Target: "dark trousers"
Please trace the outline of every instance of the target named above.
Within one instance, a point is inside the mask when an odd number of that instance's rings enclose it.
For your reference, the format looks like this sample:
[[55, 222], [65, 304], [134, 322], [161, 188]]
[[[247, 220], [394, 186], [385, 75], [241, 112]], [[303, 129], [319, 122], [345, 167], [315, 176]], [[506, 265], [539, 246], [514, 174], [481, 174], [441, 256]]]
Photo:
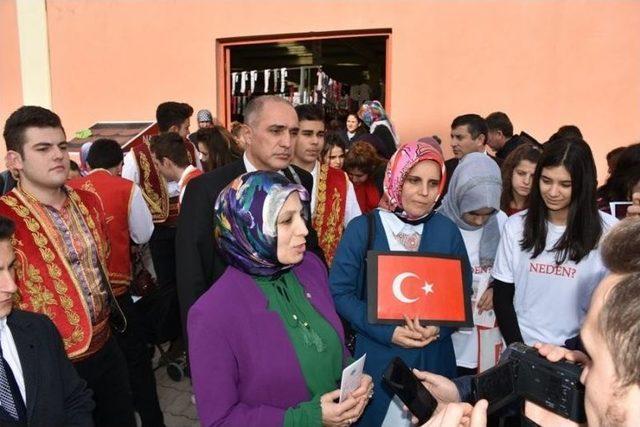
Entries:
[[145, 297], [149, 301], [144, 310], [147, 315], [151, 314], [154, 324], [156, 338], [153, 343], [172, 341], [181, 336], [182, 332], [180, 315], [177, 292], [176, 267], [175, 242], [176, 228], [160, 224], [156, 224], [150, 243], [151, 254], [157, 278], [157, 288], [152, 295]]
[[457, 366], [457, 375], [458, 377], [470, 375], [475, 375], [479, 372], [477, 368], [464, 368], [466, 367]]
[[96, 427], [136, 427], [131, 391], [125, 359], [114, 337], [112, 335], [101, 350], [84, 360], [74, 364], [79, 376], [86, 381], [88, 386], [93, 392], [93, 398], [96, 405], [93, 415], [94, 422]]
[[176, 227], [167, 226], [160, 224], [156, 224], [151, 238], [149, 242], [153, 263], [157, 278], [157, 283], [158, 287], [170, 286], [176, 288], [176, 272], [175, 249], [175, 245]]
[[163, 415], [159, 405], [155, 378], [151, 362], [152, 353], [144, 337], [141, 327], [141, 318], [128, 291], [123, 295], [117, 298], [119, 304], [127, 320], [127, 327], [124, 333], [114, 333], [118, 343], [125, 357], [129, 374], [129, 380], [133, 397], [133, 404], [141, 419], [143, 427], [159, 427], [164, 426]]

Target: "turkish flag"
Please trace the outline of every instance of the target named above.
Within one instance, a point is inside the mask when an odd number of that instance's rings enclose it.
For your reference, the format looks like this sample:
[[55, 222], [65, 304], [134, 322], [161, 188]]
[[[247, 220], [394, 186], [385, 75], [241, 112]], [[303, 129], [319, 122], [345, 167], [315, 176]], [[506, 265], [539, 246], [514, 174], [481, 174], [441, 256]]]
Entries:
[[[369, 283], [370, 297], [376, 300], [374, 320], [385, 323], [389, 321], [403, 321], [403, 315], [424, 320], [432, 324], [442, 324], [461, 325], [470, 323], [470, 306], [469, 295], [464, 286], [462, 262], [460, 258], [437, 255], [400, 252], [382, 253], [370, 252], [369, 259], [374, 261], [370, 265]], [[370, 316], [374, 307], [370, 307]]]

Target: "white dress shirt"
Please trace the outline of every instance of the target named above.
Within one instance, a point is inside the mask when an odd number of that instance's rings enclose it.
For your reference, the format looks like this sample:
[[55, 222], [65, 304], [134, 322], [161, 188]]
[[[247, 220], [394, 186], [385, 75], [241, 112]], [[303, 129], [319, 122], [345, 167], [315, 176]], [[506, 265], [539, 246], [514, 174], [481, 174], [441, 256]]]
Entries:
[[[122, 172], [122, 177], [130, 180], [139, 185], [140, 185], [140, 172], [132, 150], [128, 150], [130, 151], [124, 156]], [[170, 198], [179, 196], [180, 192], [178, 182], [172, 181], [167, 181], [167, 190]], [[197, 155], [198, 151], [196, 150], [195, 162], [198, 169], [202, 170], [202, 165], [199, 156]], [[193, 143], [189, 142], [187, 143], [191, 144]]]
[[[257, 169], [249, 160], [247, 156], [246, 151], [243, 155], [243, 162], [247, 173], [257, 171]], [[282, 173], [281, 170], [279, 173], [283, 174]]]
[[142, 192], [138, 185], [134, 183], [133, 192], [129, 208], [128, 222], [130, 238], [137, 244], [143, 244], [148, 242], [154, 230], [154, 225], [152, 215], [143, 197]]
[[0, 320], [0, 344], [2, 348], [2, 354], [11, 369], [21, 394], [23, 400], [26, 406], [26, 392], [23, 372], [18, 353], [10, 328], [8, 327], [6, 317], [2, 317]]

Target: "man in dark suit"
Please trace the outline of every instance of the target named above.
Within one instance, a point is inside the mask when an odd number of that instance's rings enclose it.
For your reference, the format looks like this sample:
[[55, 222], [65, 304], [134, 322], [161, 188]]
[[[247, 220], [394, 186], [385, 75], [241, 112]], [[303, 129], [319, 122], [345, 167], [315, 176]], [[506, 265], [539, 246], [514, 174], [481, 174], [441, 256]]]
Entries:
[[[298, 131], [298, 119], [295, 109], [288, 101], [280, 97], [267, 95], [255, 98], [245, 108], [245, 134], [246, 148], [243, 158], [207, 173], [190, 181], [185, 192], [178, 221], [176, 240], [176, 261], [179, 299], [183, 325], [186, 325], [188, 311], [191, 306], [222, 274], [226, 268], [226, 264], [216, 252], [213, 233], [214, 205], [219, 193], [234, 179], [244, 173], [257, 170], [280, 171], [292, 181], [302, 184], [313, 195], [313, 179], [310, 173], [290, 164]], [[322, 256], [321, 251], [318, 246], [317, 235], [311, 226], [309, 215], [307, 225], [309, 232], [307, 243], [308, 249]]]
[[0, 426], [64, 427], [71, 426], [93, 426], [92, 412], [95, 406], [85, 382], [80, 378], [72, 364], [67, 357], [59, 332], [50, 319], [44, 315], [12, 309], [13, 297], [18, 289], [14, 280], [16, 257], [10, 240], [16, 228], [11, 220], [0, 216], [0, 410]]
[[[445, 186], [437, 204], [440, 204], [448, 190], [449, 183], [458, 164], [466, 154], [477, 152], [486, 153], [486, 148], [488, 129], [485, 119], [476, 114], [465, 114], [455, 118], [451, 125], [451, 145], [454, 157], [445, 161], [446, 173], [446, 179]], [[500, 166], [502, 161], [494, 157], [490, 157]]]
[[516, 148], [525, 141], [518, 136], [513, 134], [513, 126], [508, 116], [502, 112], [495, 112], [488, 115], [485, 119], [488, 127], [487, 144], [494, 150], [496, 158], [504, 161], [509, 154]]

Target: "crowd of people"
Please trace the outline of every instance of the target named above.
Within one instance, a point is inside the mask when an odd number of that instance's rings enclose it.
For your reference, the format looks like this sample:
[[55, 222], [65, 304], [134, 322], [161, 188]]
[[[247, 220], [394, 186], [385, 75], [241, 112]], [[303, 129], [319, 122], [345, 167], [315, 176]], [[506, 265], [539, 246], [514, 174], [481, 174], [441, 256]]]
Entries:
[[[633, 425], [640, 411], [640, 275], [640, 143], [615, 150], [608, 156], [609, 180], [598, 189], [594, 154], [576, 126], [563, 126], [542, 145], [525, 132], [516, 135], [506, 113], [462, 114], [451, 121], [452, 159], [445, 160], [440, 138], [434, 135], [411, 141], [401, 139], [380, 101], [368, 101], [345, 117], [344, 128], [329, 127], [321, 105], [293, 105], [278, 96], [257, 96], [247, 104], [242, 122], [225, 129], [207, 109], [197, 112], [198, 131], [190, 133], [191, 105], [166, 101], [156, 108], [159, 134], [125, 152], [115, 140], [100, 138], [82, 147], [76, 173], [72, 173], [66, 134], [58, 114], [44, 108], [26, 105], [13, 112], [3, 127], [7, 153], [0, 205], [0, 425], [69, 426], [136, 426], [164, 426], [151, 361], [155, 345], [169, 341], [174, 354], [186, 353], [200, 424], [207, 426], [410, 426], [413, 417], [381, 380], [391, 360], [399, 356], [440, 402], [430, 426], [486, 425], [486, 401], [473, 402], [468, 391], [469, 378], [487, 368], [484, 353], [518, 341], [537, 348], [552, 362], [563, 358], [584, 364], [588, 425]], [[394, 325], [373, 322], [368, 314], [369, 251], [435, 254], [459, 259], [473, 314], [472, 327], [437, 326], [408, 316]], [[365, 354], [364, 374], [354, 391], [342, 396], [340, 382], [344, 368]], [[559, 425], [558, 416], [527, 402], [524, 416], [541, 425]], [[493, 336], [491, 349], [482, 337]]]

